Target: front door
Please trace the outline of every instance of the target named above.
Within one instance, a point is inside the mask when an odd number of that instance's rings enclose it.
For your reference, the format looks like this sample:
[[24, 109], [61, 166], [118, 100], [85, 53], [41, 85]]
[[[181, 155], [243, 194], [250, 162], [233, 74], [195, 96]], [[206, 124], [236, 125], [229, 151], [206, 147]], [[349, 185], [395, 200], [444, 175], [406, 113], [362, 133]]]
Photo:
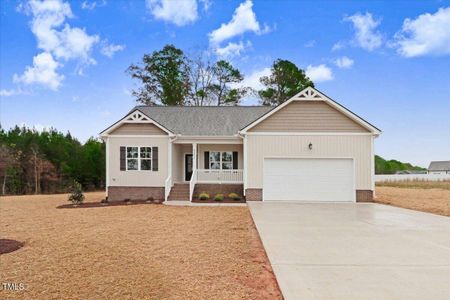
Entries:
[[185, 154], [185, 181], [190, 181], [192, 175], [193, 169], [193, 155], [191, 154]]

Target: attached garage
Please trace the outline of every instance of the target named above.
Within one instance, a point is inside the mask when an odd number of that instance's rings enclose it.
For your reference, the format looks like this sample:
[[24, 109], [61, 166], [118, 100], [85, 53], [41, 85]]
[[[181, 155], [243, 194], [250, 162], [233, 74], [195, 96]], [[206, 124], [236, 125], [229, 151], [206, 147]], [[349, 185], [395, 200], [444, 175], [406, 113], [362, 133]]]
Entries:
[[374, 140], [381, 132], [380, 130], [314, 88], [308, 87], [241, 130], [240, 135], [244, 137], [244, 188], [246, 201], [281, 201], [334, 202], [368, 202], [373, 201], [374, 187]]
[[323, 202], [355, 202], [355, 186], [354, 163], [353, 159], [339, 158], [265, 158], [263, 169], [263, 200], [268, 201], [291, 201], [295, 200], [300, 201]]

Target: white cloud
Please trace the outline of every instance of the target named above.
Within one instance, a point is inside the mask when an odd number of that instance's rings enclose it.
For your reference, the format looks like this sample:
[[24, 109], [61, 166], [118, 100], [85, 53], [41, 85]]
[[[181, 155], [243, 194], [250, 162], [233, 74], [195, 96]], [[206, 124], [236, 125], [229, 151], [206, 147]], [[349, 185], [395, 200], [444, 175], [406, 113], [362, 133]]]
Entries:
[[88, 64], [95, 64], [95, 60], [91, 56], [91, 52], [94, 44], [98, 43], [100, 39], [98, 35], [88, 35], [85, 31], [85, 29], [77, 28], [71, 28], [67, 23], [63, 30], [57, 33], [59, 37], [59, 45], [53, 49], [51, 49], [57, 58], [62, 58], [66, 60], [75, 59], [81, 59], [83, 63]]
[[[32, 66], [27, 66], [23, 74], [19, 75], [15, 74], [13, 80], [18, 83], [31, 84], [35, 83], [40, 84], [54, 90], [58, 89], [64, 76], [57, 73], [57, 69], [63, 66], [63, 63], [72, 60], [76, 60], [78, 74], [82, 74], [84, 66], [96, 64], [93, 54], [94, 48], [100, 41], [99, 35], [91, 35], [87, 33], [85, 28], [75, 27], [71, 27], [67, 22], [67, 20], [74, 17], [69, 3], [62, 0], [49, 0], [45, 1], [31, 0], [23, 4], [19, 4], [17, 10], [26, 14], [32, 17], [31, 24], [31, 30], [36, 37], [37, 41], [37, 47], [44, 51], [34, 57]], [[123, 50], [122, 45], [111, 45], [104, 45], [105, 49], [101, 48], [100, 51], [107, 56], [112, 55], [117, 51]], [[106, 0], [90, 2], [84, 1], [81, 8], [88, 9], [92, 9], [96, 7], [106, 5]]]
[[248, 48], [251, 47], [251, 43], [252, 42], [248, 41], [245, 43], [241, 41], [238, 43], [229, 42], [227, 46], [221, 48], [217, 48], [215, 49], [216, 53], [219, 57], [227, 58], [229, 59], [238, 56], [240, 56], [243, 51]]
[[106, 41], [103, 41], [103, 44], [100, 50], [101, 53], [106, 56], [110, 58], [112, 58], [116, 52], [122, 51], [125, 49], [125, 45], [122, 45], [110, 44]]
[[12, 96], [16, 94], [16, 91], [14, 89], [8, 90], [4, 89], [1, 89], [0, 92], [0, 96], [4, 97], [8, 97]]
[[0, 97], [9, 97], [18, 95], [27, 94], [26, 92], [19, 88], [20, 89], [8, 89], [10, 90], [5, 89], [1, 89], [0, 92]]
[[107, 4], [106, 0], [103, 0], [98, 2], [96, 1], [83, 1], [81, 5], [81, 8], [87, 10], [93, 10], [97, 7], [105, 6]]
[[237, 85], [235, 86], [240, 87], [250, 87], [254, 89], [255, 90], [260, 90], [265, 87], [261, 84], [261, 83], [259, 79], [264, 76], [269, 76], [271, 73], [271, 68], [268, 67], [261, 69], [253, 72], [245, 76], [243, 81]]
[[445, 8], [441, 8], [434, 14], [427, 13], [420, 15], [415, 19], [405, 18], [401, 31], [397, 33], [394, 38], [393, 46], [397, 48], [397, 52], [404, 57], [412, 57], [428, 55], [441, 55], [450, 54], [450, 7]]
[[221, 24], [219, 28], [209, 33], [209, 39], [212, 44], [217, 45], [223, 41], [227, 40], [231, 38], [242, 34], [248, 31], [253, 32], [257, 34], [263, 34], [269, 32], [270, 28], [266, 25], [262, 27], [257, 20], [254, 12], [252, 8], [253, 4], [252, 0], [246, 0], [245, 2], [241, 3], [234, 13], [230, 22]]
[[346, 56], [342, 56], [342, 57], [336, 59], [334, 62], [335, 63], [337, 67], [347, 69], [352, 67], [354, 63], [354, 60], [351, 59]]
[[381, 46], [383, 38], [380, 32], [375, 29], [380, 25], [381, 21], [374, 19], [371, 13], [366, 12], [364, 15], [357, 13], [351, 16], [345, 17], [344, 21], [352, 22], [355, 30], [355, 36], [352, 42], [357, 46], [369, 51], [373, 51]]
[[196, 21], [198, 17], [197, 6], [197, 0], [183, 0], [179, 1], [167, 0], [146, 0], [146, 5], [152, 14], [156, 19], [162, 20], [173, 23], [178, 26], [182, 26]]
[[345, 45], [342, 41], [338, 41], [340, 42], [337, 42], [333, 45], [331, 50], [334, 51], [336, 51], [344, 48], [345, 46]]
[[57, 59], [62, 58], [66, 60], [73, 59], [81, 59], [84, 64], [93, 64], [95, 62], [91, 56], [92, 46], [99, 41], [98, 35], [88, 35], [84, 29], [75, 27], [73, 28], [65, 22], [66, 18], [72, 18], [73, 15], [69, 4], [60, 0], [51, 0], [43, 2], [34, 0], [29, 2], [25, 8], [25, 12], [32, 15], [31, 29], [37, 39], [38, 47], [46, 52], [52, 53]]
[[47, 52], [44, 52], [37, 55], [33, 58], [33, 66], [27, 66], [23, 74], [21, 75], [14, 74], [13, 81], [16, 83], [23, 83], [27, 85], [32, 84], [39, 84], [44, 86], [53, 90], [57, 90], [60, 86], [64, 76], [57, 73], [56, 70], [61, 66], [58, 62], [54, 60], [51, 54]]
[[322, 82], [332, 80], [334, 79], [332, 72], [332, 71], [329, 67], [324, 64], [321, 64], [316, 66], [310, 65], [308, 65], [305, 71], [306, 75], [314, 82]]

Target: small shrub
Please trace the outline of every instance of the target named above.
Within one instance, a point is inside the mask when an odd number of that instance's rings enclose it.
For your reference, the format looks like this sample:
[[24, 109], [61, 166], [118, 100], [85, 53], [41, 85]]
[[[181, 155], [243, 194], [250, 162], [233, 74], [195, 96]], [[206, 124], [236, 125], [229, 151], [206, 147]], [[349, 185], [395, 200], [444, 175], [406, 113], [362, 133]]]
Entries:
[[223, 201], [224, 199], [224, 194], [220, 193], [216, 194], [214, 197], [214, 201]]
[[202, 200], [208, 200], [210, 199], [210, 195], [206, 192], [201, 192], [199, 195], [199, 199]]
[[147, 198], [146, 201], [149, 202], [154, 202], [154, 197], [151, 196]]
[[238, 194], [234, 193], [230, 193], [228, 196], [228, 198], [232, 199], [233, 200], [237, 200], [235, 201], [241, 200], [241, 198]]
[[70, 201], [74, 204], [76, 205], [81, 204], [84, 200], [85, 196], [83, 195], [82, 188], [81, 184], [76, 181], [74, 181], [73, 189], [69, 197], [68, 201]]

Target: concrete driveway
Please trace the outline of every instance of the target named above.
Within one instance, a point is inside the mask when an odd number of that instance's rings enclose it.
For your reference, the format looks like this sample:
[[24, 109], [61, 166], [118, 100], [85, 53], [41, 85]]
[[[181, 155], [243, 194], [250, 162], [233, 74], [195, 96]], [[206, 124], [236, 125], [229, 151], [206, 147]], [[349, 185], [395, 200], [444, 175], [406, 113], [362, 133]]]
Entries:
[[450, 299], [450, 218], [436, 215], [378, 204], [315, 204], [264, 202], [247, 202], [285, 299]]

